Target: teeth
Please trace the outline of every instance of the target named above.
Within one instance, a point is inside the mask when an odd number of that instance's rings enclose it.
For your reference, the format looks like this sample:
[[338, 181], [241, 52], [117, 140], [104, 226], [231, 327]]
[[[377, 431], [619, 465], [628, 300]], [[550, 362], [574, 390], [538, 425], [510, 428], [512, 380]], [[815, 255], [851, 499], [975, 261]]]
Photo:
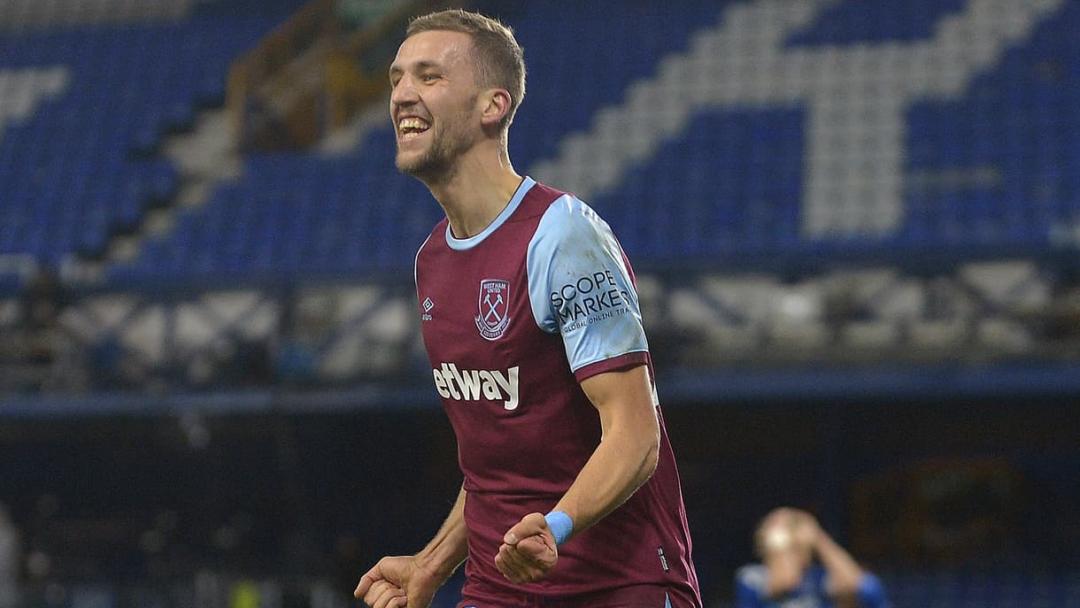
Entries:
[[399, 130], [404, 133], [411, 132], [420, 132], [426, 130], [428, 127], [427, 123], [418, 118], [411, 117], [402, 119], [399, 122]]

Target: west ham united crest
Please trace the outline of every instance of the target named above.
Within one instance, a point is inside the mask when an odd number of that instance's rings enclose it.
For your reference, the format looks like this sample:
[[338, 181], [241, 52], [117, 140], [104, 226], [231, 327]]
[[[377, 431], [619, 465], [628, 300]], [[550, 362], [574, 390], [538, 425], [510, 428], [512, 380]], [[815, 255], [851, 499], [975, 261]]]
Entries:
[[488, 340], [497, 340], [503, 336], [509, 324], [508, 308], [509, 304], [509, 281], [498, 279], [485, 279], [480, 282], [479, 293], [479, 313], [475, 319], [478, 330], [483, 337]]

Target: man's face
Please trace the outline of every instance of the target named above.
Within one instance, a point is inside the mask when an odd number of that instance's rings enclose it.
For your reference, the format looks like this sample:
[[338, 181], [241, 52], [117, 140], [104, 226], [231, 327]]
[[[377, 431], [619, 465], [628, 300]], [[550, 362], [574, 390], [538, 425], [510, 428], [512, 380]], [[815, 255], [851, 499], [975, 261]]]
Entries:
[[805, 514], [791, 509], [782, 508], [773, 511], [763, 521], [757, 531], [756, 543], [759, 551], [766, 560], [773, 559], [794, 560], [803, 571], [810, 566], [813, 560], [814, 528]]
[[402, 43], [390, 70], [390, 79], [392, 87], [390, 110], [395, 129], [397, 146], [396, 165], [401, 171], [419, 178], [436, 180], [452, 172], [459, 155], [470, 148], [479, 136], [480, 124], [476, 104], [479, 92], [472, 63], [472, 40], [466, 33], [447, 31], [426, 31], [411, 36]]

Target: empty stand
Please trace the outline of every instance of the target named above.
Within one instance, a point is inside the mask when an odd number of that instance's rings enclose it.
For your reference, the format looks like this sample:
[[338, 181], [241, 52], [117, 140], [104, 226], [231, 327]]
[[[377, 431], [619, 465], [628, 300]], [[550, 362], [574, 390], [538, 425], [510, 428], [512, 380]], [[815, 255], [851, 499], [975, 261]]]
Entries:
[[[836, 3], [821, 11], [789, 15], [757, 3], [690, 2], [684, 11], [663, 14], [642, 1], [624, 7], [635, 19], [612, 19], [608, 11], [590, 3], [561, 8], [557, 20], [544, 2], [503, 9], [526, 49], [530, 70], [529, 91], [509, 138], [517, 168], [553, 175], [554, 185], [609, 184], [578, 190], [612, 222], [638, 265], [659, 267], [688, 261], [744, 267], [748, 260], [787, 264], [794, 260], [874, 257], [885, 261], [1045, 251], [1048, 244], [1074, 248], [1080, 192], [1069, 168], [1080, 166], [1080, 149], [1068, 135], [1080, 127], [1080, 89], [1068, 77], [1080, 70], [1080, 51], [1071, 33], [1080, 27], [1080, 6], [1049, 0], [1027, 8], [994, 0]], [[166, 271], [175, 277], [223, 273], [369, 273], [404, 269], [439, 212], [424, 190], [392, 169], [392, 135], [388, 127], [371, 133], [358, 152], [333, 159], [290, 153], [249, 159], [247, 175], [222, 190], [171, 233], [149, 244], [135, 262], [113, 269], [112, 276], [132, 280]], [[927, 79], [928, 94], [905, 109], [881, 108], [882, 113], [899, 112], [900, 130], [891, 122], [875, 123], [870, 87], [885, 83], [906, 91], [906, 78]], [[819, 86], [805, 77], [839, 78], [838, 66], [872, 72], [876, 77], [811, 103], [800, 100], [798, 89]], [[999, 32], [1006, 52], [999, 58], [979, 39], [962, 37], [965, 31]], [[750, 28], [736, 41], [713, 35], [728, 19], [744, 19]], [[761, 75], [746, 92], [731, 91], [742, 81], [724, 70], [737, 68]], [[781, 56], [765, 47], [783, 29], [767, 20], [790, 20]], [[759, 102], [712, 105], [702, 99], [738, 99], [741, 94]], [[968, 86], [964, 65], [983, 66]], [[847, 116], [869, 112], [853, 132]], [[656, 129], [672, 133], [657, 144]], [[687, 95], [698, 109], [686, 115]], [[260, 228], [237, 227], [237, 217]], [[832, 56], [837, 65], [814, 67]], [[824, 140], [828, 158], [817, 157]]]
[[0, 29], [12, 31], [75, 25], [82, 26], [113, 22], [143, 22], [155, 20], [171, 20], [186, 16], [194, 0], [1, 0], [0, 5]]
[[[219, 190], [205, 207], [194, 209], [181, 218], [173, 232], [147, 243], [136, 261], [113, 268], [109, 276], [124, 282], [150, 278], [221, 275], [265, 277], [347, 273], [366, 275], [407, 269], [417, 248], [441, 214], [423, 186], [398, 174], [393, 164], [394, 146], [390, 125], [370, 133], [358, 151], [334, 158], [298, 152], [250, 156], [242, 179]], [[686, 11], [661, 11], [647, 1], [628, 2], [626, 8], [637, 20], [611, 20], [609, 10], [601, 3], [558, 4], [565, 20], [559, 28], [551, 26], [552, 2], [528, 3], [526, 9], [509, 9], [506, 15], [528, 55], [529, 82], [525, 102], [515, 121], [510, 139], [516, 165], [523, 170], [536, 160], [553, 153], [562, 137], [586, 126], [597, 110], [621, 100], [629, 83], [656, 70], [656, 57], [684, 50], [694, 29], [716, 23], [721, 8], [717, 3], [697, 0], [686, 3]], [[614, 46], [625, 60], [612, 65], [607, 61]]]
[[[167, 130], [188, 127], [199, 103], [222, 99], [226, 71], [231, 60], [282, 19], [297, 2], [268, 3], [232, 3], [224, 8], [208, 2], [186, 18], [164, 22], [158, 20], [13, 31], [0, 34], [0, 128], [0, 254], [29, 254], [55, 268], [67, 256], [77, 253], [100, 254], [111, 233], [134, 227], [150, 205], [158, 203], [175, 189], [178, 177], [172, 164], [148, 157]], [[62, 12], [60, 3], [36, 3], [34, 10]], [[131, 18], [136, 19], [146, 7], [138, 3], [112, 3], [132, 7]], [[88, 11], [98, 11], [100, 3], [78, 4]], [[23, 5], [5, 4], [9, 11]]]
[[[1080, 70], [1080, 5], [1056, 0], [1020, 4], [996, 0], [806, 3], [790, 14], [766, 2], [719, 3], [696, 0], [667, 12], [644, 0], [622, 4], [618, 20], [600, 3], [490, 5], [515, 28], [528, 55], [529, 91], [510, 136], [515, 166], [581, 194], [610, 220], [637, 264], [661, 268], [675, 261], [742, 266], [751, 261], [857, 258], [884, 261], [1074, 250], [1080, 233], [1080, 88], [1074, 81]], [[0, 121], [0, 192], [4, 192], [0, 253], [28, 253], [53, 266], [72, 253], [98, 253], [113, 232], [137, 223], [148, 207], [174, 190], [178, 179], [173, 166], [151, 159], [162, 132], [190, 124], [199, 101], [220, 99], [226, 65], [297, 3], [198, 2], [173, 21], [73, 27], [0, 35]], [[186, 211], [172, 231], [147, 242], [134, 260], [111, 268], [108, 275], [123, 281], [229, 275], [367, 274], [402, 271], [439, 213], [423, 188], [394, 171], [392, 133], [388, 127], [372, 131], [357, 150], [337, 157], [285, 153], [250, 157], [243, 177], [220, 188], [206, 206]], [[885, 96], [876, 87], [896, 87], [912, 100], [904, 107], [878, 104]], [[909, 82], [925, 82], [926, 95], [910, 95]], [[998, 37], [1003, 52], [972, 32]]]

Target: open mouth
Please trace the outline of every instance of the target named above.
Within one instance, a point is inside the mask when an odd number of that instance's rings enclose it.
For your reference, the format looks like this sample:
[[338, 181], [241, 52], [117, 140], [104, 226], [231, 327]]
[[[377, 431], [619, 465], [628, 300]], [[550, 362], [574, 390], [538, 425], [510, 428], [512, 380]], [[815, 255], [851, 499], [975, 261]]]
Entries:
[[399, 139], [404, 142], [409, 141], [418, 137], [430, 128], [430, 124], [422, 119], [415, 117], [407, 117], [399, 120], [398, 127]]

